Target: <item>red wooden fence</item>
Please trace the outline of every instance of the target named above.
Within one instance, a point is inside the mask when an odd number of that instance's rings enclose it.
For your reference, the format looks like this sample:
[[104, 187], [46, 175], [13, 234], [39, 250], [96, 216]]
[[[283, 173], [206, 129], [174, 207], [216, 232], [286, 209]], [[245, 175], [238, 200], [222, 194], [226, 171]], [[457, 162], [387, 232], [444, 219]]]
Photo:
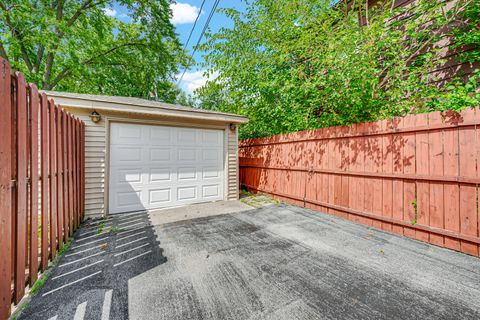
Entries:
[[13, 74], [8, 63], [0, 58], [0, 293], [0, 319], [5, 319], [9, 316], [12, 303], [17, 304], [24, 295], [26, 286], [32, 286], [37, 279], [38, 271], [44, 271], [57, 252], [64, 244], [83, 218], [84, 204], [84, 123], [67, 113], [46, 97], [45, 93], [39, 94], [35, 85], [26, 83], [24, 76], [20, 73]]
[[478, 187], [480, 183], [480, 109], [468, 109], [463, 112], [430, 113], [344, 127], [333, 127], [263, 138], [240, 141], [240, 183], [248, 189], [265, 192], [287, 202], [335, 215], [384, 230], [477, 256], [480, 248], [480, 224], [478, 202]]

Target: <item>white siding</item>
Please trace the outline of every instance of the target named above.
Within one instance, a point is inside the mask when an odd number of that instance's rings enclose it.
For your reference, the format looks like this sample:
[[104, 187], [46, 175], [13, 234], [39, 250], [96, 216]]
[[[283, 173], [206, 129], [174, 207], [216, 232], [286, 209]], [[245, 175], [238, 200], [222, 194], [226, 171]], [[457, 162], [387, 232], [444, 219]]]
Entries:
[[[89, 117], [89, 111], [84, 109], [70, 108], [62, 106], [85, 122], [85, 167], [86, 172], [85, 187], [85, 214], [97, 216], [105, 214], [105, 192], [107, 191], [105, 183], [106, 173], [108, 166], [106, 157], [108, 141], [106, 123], [105, 119], [109, 116], [106, 112], [98, 111], [102, 115], [102, 119], [98, 124], [94, 124]], [[231, 200], [238, 199], [238, 153], [237, 130], [230, 130], [225, 123], [226, 140], [227, 182], [226, 199]], [[123, 117], [126, 119], [141, 119], [139, 115], [126, 117], [119, 114], [114, 114], [115, 118]], [[150, 116], [143, 118], [151, 121], [156, 119]], [[196, 126], [200, 125], [197, 121]], [[190, 124], [185, 122], [186, 125]]]
[[238, 199], [239, 194], [238, 185], [238, 140], [237, 135], [238, 129], [233, 130], [227, 129], [228, 136], [227, 143], [227, 164], [228, 162], [227, 171], [228, 180], [227, 183], [227, 200], [234, 200]]
[[104, 198], [105, 182], [105, 168], [106, 146], [106, 135], [107, 131], [105, 127], [105, 122], [103, 118], [100, 123], [95, 124], [91, 121], [87, 112], [82, 110], [69, 110], [85, 122], [85, 208], [85, 215], [94, 215], [96, 216], [105, 214]]

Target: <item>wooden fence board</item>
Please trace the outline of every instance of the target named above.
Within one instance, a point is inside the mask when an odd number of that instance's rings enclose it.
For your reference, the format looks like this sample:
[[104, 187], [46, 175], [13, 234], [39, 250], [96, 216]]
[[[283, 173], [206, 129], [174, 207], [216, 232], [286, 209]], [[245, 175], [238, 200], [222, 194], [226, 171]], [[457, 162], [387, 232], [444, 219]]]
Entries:
[[[460, 232], [459, 200], [459, 183], [443, 183], [444, 193], [445, 229], [450, 230], [457, 233]], [[443, 134], [444, 140], [443, 146], [444, 148], [444, 176], [459, 176], [459, 170], [458, 139], [458, 130], [450, 129], [445, 129]], [[449, 237], [445, 237], [445, 247], [459, 251], [460, 249], [460, 241], [457, 239]], [[450, 121], [454, 121], [455, 113], [451, 112], [448, 112], [445, 117], [444, 121], [447, 126]]]
[[80, 169], [80, 204], [81, 218], [83, 222], [84, 216], [84, 196], [85, 192], [84, 185], [85, 163], [84, 137], [85, 137], [84, 127], [84, 123], [80, 121], [80, 162], [81, 160]]
[[[392, 214], [393, 218], [400, 221], [403, 220], [404, 200], [404, 194], [403, 185], [404, 181], [401, 179], [393, 179], [393, 193]], [[392, 152], [393, 162], [393, 173], [403, 174], [403, 152], [404, 136], [404, 132], [393, 137], [393, 148]], [[399, 234], [403, 235], [404, 226], [398, 225], [392, 225], [392, 231]], [[403, 119], [397, 119], [393, 124], [395, 128], [403, 128]]]
[[55, 104], [53, 100], [49, 100], [48, 104], [49, 124], [49, 191], [49, 209], [50, 213], [49, 218], [50, 226], [49, 230], [50, 234], [50, 259], [54, 258], [56, 254], [57, 244], [57, 237], [58, 227], [57, 223], [56, 202], [57, 193], [56, 186], [56, 162], [55, 164], [56, 157], [55, 138], [56, 138], [54, 122], [55, 124]]
[[72, 164], [73, 154], [72, 156], [73, 150], [73, 140], [72, 119], [72, 115], [68, 113], [68, 143], [68, 182], [69, 186], [68, 191], [69, 207], [70, 231], [69, 233], [72, 237], [74, 228], [74, 218], [73, 211], [74, 213], [73, 202], [73, 169]]
[[30, 190], [29, 194], [30, 198], [30, 246], [29, 283], [31, 287], [37, 279], [38, 271], [38, 260], [39, 256], [38, 243], [38, 238], [39, 198], [39, 172], [38, 168], [39, 154], [39, 94], [35, 85], [30, 85], [29, 91], [30, 111], [30, 129], [29, 133], [30, 145]]
[[[428, 175], [430, 171], [429, 166], [429, 151], [428, 132], [416, 132], [416, 174]], [[416, 223], [423, 225], [430, 225], [429, 215], [430, 201], [429, 194], [430, 186], [429, 182], [421, 181], [417, 181], [417, 216]], [[429, 242], [429, 233], [422, 230], [416, 230], [415, 238], [422, 241]], [[428, 126], [428, 114], [417, 115], [417, 126]]]
[[10, 67], [6, 61], [2, 59], [0, 61], [0, 115], [0, 142], [0, 164], [3, 168], [0, 171], [0, 258], [0, 289], [0, 318], [5, 319], [9, 317], [12, 297], [11, 293], [12, 265], [10, 257], [12, 256], [12, 232], [11, 228], [12, 224], [12, 162], [12, 142], [13, 118], [11, 106], [11, 92], [12, 88]]
[[[417, 193], [415, 181], [404, 181], [404, 201], [403, 208], [404, 206], [403, 220], [411, 223], [412, 224], [417, 224]], [[408, 174], [415, 174], [416, 170], [416, 138], [415, 133], [405, 133], [403, 136], [404, 141], [402, 142], [403, 146], [403, 173]], [[416, 127], [416, 116], [408, 116], [403, 119], [402, 124], [404, 128]], [[404, 235], [415, 238], [416, 233], [414, 228], [404, 228]]]
[[67, 141], [68, 137], [67, 126], [67, 116], [66, 112], [62, 110], [61, 112], [62, 116], [62, 149], [63, 153], [61, 158], [63, 171], [62, 172], [63, 187], [61, 192], [63, 193], [63, 199], [64, 227], [64, 242], [66, 243], [70, 235], [69, 227], [70, 223], [69, 218], [69, 211], [68, 188], [68, 178], [67, 155]]
[[[382, 208], [383, 216], [387, 218], [393, 218], [393, 181], [389, 179], [383, 179], [382, 184]], [[387, 135], [382, 137], [382, 153], [383, 157], [382, 166], [382, 171], [387, 174], [393, 173], [393, 135]], [[382, 222], [382, 230], [388, 231], [392, 231], [392, 223]], [[391, 127], [391, 121], [386, 120], [384, 124], [385, 130]]]
[[16, 77], [17, 82], [16, 85], [17, 139], [17, 199], [16, 228], [15, 251], [15, 279], [14, 302], [18, 303], [24, 295], [25, 283], [25, 271], [27, 255], [27, 239], [26, 237], [28, 228], [27, 221], [27, 206], [28, 202], [27, 195], [27, 176], [28, 172], [27, 153], [27, 119], [28, 115], [27, 108], [27, 100], [26, 83], [22, 74], [17, 72]]
[[79, 223], [78, 215], [77, 196], [78, 192], [77, 191], [77, 174], [78, 170], [77, 165], [77, 124], [76, 119], [73, 119], [73, 137], [72, 141], [73, 155], [73, 165], [72, 163], [73, 171], [73, 195], [72, 199], [74, 204], [73, 206], [74, 208], [73, 213], [74, 211], [74, 223], [75, 229], [78, 227]]
[[[474, 208], [478, 208], [477, 201], [477, 187], [473, 185], [468, 185], [460, 184], [460, 190], [459, 197], [460, 201], [459, 205], [460, 209], [460, 232], [464, 234], [478, 236], [478, 223], [477, 225], [478, 213]], [[477, 168], [476, 149], [476, 127], [465, 127], [459, 129], [459, 166], [460, 176], [477, 176]], [[478, 255], [478, 245], [472, 244], [461, 240], [461, 251], [469, 254]], [[464, 121], [473, 121], [476, 119], [475, 114], [475, 110], [468, 109], [461, 113]]]
[[46, 269], [48, 261], [48, 254], [49, 250], [48, 245], [48, 217], [49, 213], [48, 202], [48, 130], [48, 100], [44, 92], [41, 96], [41, 108], [40, 112], [41, 118], [41, 261], [40, 265], [42, 271]]
[[60, 108], [56, 108], [56, 118], [57, 140], [57, 199], [57, 208], [59, 231], [58, 233], [59, 237], [59, 249], [61, 249], [66, 240], [64, 216], [64, 203], [63, 196], [64, 198], [63, 187], [63, 148], [63, 129], [62, 125], [63, 121], [62, 112]]
[[[442, 229], [444, 228], [444, 201], [443, 184], [436, 182], [430, 182], [430, 226]], [[429, 132], [429, 150], [430, 160], [429, 169], [431, 175], [439, 176], [443, 175], [443, 130], [435, 130]], [[429, 125], [438, 125], [442, 124], [442, 117], [440, 113], [437, 112], [429, 114]], [[444, 237], [440, 235], [430, 234], [430, 243], [440, 246], [444, 246]]]

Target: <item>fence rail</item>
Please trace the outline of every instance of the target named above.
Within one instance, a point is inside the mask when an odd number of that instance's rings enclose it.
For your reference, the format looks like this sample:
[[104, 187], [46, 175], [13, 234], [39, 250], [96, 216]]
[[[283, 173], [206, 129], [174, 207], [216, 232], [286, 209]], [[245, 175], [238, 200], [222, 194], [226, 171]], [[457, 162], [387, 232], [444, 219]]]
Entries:
[[39, 93], [34, 84], [27, 84], [23, 75], [19, 72], [12, 74], [9, 63], [0, 58], [0, 258], [0, 319], [8, 319], [12, 303], [17, 304], [23, 298], [27, 284], [31, 287], [37, 279], [39, 271], [44, 271], [48, 265], [48, 261], [53, 259], [83, 218], [84, 204], [84, 124], [72, 115], [65, 112], [43, 93]]
[[480, 179], [480, 110], [476, 108], [460, 112], [430, 113], [344, 127], [333, 127], [241, 141], [239, 145], [240, 167], [240, 179], [242, 186], [251, 190], [269, 193], [284, 201], [342, 217], [387, 231], [477, 256], [480, 250], [480, 224], [478, 198]]

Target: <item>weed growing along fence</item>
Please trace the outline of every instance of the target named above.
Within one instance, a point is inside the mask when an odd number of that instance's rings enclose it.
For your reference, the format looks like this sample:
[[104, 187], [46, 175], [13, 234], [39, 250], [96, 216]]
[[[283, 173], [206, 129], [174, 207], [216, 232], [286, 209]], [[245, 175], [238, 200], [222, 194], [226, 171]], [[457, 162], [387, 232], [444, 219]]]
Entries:
[[54, 100], [48, 100], [44, 93], [40, 94], [35, 85], [26, 83], [22, 73], [12, 73], [9, 63], [0, 58], [0, 255], [0, 319], [5, 319], [9, 316], [12, 302], [16, 305], [24, 295], [27, 284], [32, 286], [37, 279], [39, 270], [43, 271], [47, 268], [49, 260], [53, 259], [82, 221], [84, 209], [84, 123], [55, 105]]
[[467, 109], [460, 113], [452, 112], [422, 114], [370, 123], [365, 123], [344, 127], [333, 127], [263, 138], [244, 140], [240, 142], [240, 181], [244, 188], [268, 193], [284, 201], [334, 215], [433, 244], [478, 256], [480, 241], [480, 224], [478, 202], [478, 187], [480, 183], [480, 109]]

